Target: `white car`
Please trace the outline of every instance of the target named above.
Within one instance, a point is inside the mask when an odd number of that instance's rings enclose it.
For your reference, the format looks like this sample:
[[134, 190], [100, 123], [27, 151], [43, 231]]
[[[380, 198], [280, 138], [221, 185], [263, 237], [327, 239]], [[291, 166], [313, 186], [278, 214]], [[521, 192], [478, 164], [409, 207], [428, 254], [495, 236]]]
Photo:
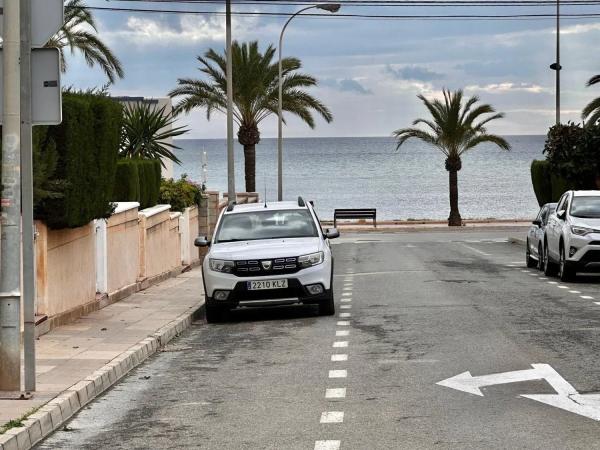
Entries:
[[549, 217], [556, 210], [556, 203], [547, 203], [542, 206], [536, 218], [532, 223], [528, 231], [526, 241], [526, 263], [529, 268], [537, 267], [538, 269], [543, 270], [543, 254], [544, 236]]
[[577, 272], [600, 272], [600, 191], [566, 191], [558, 202], [555, 213], [550, 215], [545, 233], [544, 256], [544, 270], [547, 275], [553, 275], [557, 273], [561, 280], [566, 281], [573, 279]]
[[333, 291], [333, 258], [328, 240], [340, 236], [336, 229], [323, 231], [312, 206], [300, 197], [297, 202], [277, 202], [237, 205], [231, 204], [220, 214], [212, 241], [200, 237], [196, 239], [195, 245], [209, 248], [202, 267], [206, 300], [206, 318], [208, 322], [219, 322], [226, 311], [238, 307], [268, 306], [298, 303], [317, 304], [321, 315], [333, 315], [335, 311]]

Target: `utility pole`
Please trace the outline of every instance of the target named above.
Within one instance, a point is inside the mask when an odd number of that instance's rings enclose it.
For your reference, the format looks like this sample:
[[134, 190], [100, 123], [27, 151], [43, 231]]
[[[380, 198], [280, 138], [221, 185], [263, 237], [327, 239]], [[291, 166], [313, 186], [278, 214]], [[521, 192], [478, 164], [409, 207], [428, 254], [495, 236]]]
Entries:
[[561, 69], [560, 62], [560, 0], [556, 0], [556, 124], [559, 125], [560, 123], [560, 73]]
[[231, 32], [231, 0], [226, 0], [226, 54], [227, 102], [227, 157], [228, 179], [228, 202], [236, 201], [235, 181], [234, 162], [233, 122], [233, 78], [232, 55]]
[[20, 226], [21, 218], [20, 165], [20, 74], [19, 66], [20, 50], [20, 26], [19, 1], [5, 1], [3, 12], [3, 83], [2, 162], [1, 227], [0, 298], [0, 391], [18, 393], [21, 389], [21, 358], [20, 311], [21, 239]]
[[24, 387], [26, 392], [32, 392], [36, 390], [35, 349], [35, 268], [33, 206], [33, 171], [32, 138], [32, 110], [31, 31], [31, 0], [20, 0], [20, 33], [21, 37], [20, 58], [20, 79], [21, 97], [20, 101], [21, 117], [21, 179], [22, 223], [23, 293], [22, 291], [23, 305], [24, 331], [23, 339], [24, 353]]

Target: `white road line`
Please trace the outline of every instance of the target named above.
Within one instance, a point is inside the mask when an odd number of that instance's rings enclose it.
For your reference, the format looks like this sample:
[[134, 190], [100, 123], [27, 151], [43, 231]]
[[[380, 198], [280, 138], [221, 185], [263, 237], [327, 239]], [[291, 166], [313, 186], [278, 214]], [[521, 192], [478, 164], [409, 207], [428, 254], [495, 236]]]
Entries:
[[511, 268], [517, 267], [514, 265], [508, 264], [510, 265], [506, 265], [506, 267]]
[[352, 289], [352, 287], [346, 287], [346, 285], [343, 289], [343, 291], [351, 291]]
[[346, 354], [332, 354], [331, 356], [331, 360], [332, 362], [336, 362], [347, 361], [348, 359], [348, 355]]
[[544, 281], [549, 279], [545, 277], [539, 277], [540, 280], [544, 280]]
[[487, 253], [472, 247], [467, 245], [463, 244], [464, 247], [469, 249], [484, 256], [491, 256], [491, 254]]
[[322, 412], [320, 420], [320, 423], [343, 423], [344, 413], [343, 411], [328, 411], [326, 412]]
[[589, 300], [593, 300], [595, 298], [591, 296], [581, 295], [583, 296], [579, 296], [583, 299]]
[[561, 289], [571, 289], [567, 286], [561, 285], [557, 285], [558, 288]]
[[350, 332], [349, 330], [337, 330], [335, 335], [337, 336], [335, 337], [349, 336]]
[[315, 441], [315, 445], [314, 450], [340, 450], [341, 446], [341, 441], [337, 440], [318, 440], [320, 441]]
[[342, 296], [352, 296], [352, 293], [350, 292], [344, 292], [343, 291]]
[[353, 300], [350, 298], [343, 298], [342, 297], [341, 302], [350, 302]]
[[529, 273], [528, 275], [535, 277], [538, 276], [534, 273]]
[[338, 398], [345, 398], [346, 396], [346, 388], [327, 388], [326, 391], [325, 398], [329, 399]]
[[600, 305], [600, 302], [594, 302], [594, 304], [599, 305]]
[[521, 272], [526, 273], [530, 273], [530, 271], [528, 270], [521, 270]]
[[332, 347], [335, 348], [343, 348], [348, 347], [348, 341], [335, 341]]
[[581, 291], [574, 290], [570, 290], [569, 293], [576, 294], [581, 294]]
[[336, 325], [339, 326], [348, 326], [350, 325], [350, 321], [337, 321]]
[[351, 309], [351, 305], [340, 305], [340, 309]]
[[351, 313], [345, 312], [343, 312], [339, 314], [339, 317], [342, 318], [349, 318], [351, 317]]
[[548, 281], [548, 284], [557, 285], [558, 283], [559, 282], [553, 281]]
[[347, 370], [329, 370], [329, 378], [346, 378], [347, 376]]
[[519, 265], [523, 262], [519, 261], [516, 261], [518, 262], [512, 262], [509, 264], [514, 264]]

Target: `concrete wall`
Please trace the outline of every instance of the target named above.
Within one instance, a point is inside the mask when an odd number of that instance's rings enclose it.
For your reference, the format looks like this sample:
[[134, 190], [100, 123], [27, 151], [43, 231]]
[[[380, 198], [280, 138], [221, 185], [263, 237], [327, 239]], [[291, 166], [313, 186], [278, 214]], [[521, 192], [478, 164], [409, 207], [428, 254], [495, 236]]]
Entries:
[[194, 244], [194, 240], [199, 234], [199, 227], [201, 218], [199, 215], [199, 208], [195, 206], [186, 208], [180, 218], [179, 226], [181, 237], [181, 260], [183, 265], [189, 265], [198, 261], [200, 256], [198, 248]]
[[70, 311], [95, 300], [96, 288], [95, 234], [93, 224], [74, 229], [50, 230], [42, 222], [36, 221], [36, 228], [38, 233], [36, 241], [37, 287], [37, 297], [36, 314], [51, 316]]
[[107, 259], [107, 292], [112, 293], [135, 283], [140, 272], [139, 265], [139, 243], [138, 210], [139, 204], [134, 202], [129, 203], [119, 203], [115, 212], [108, 220], [107, 227], [106, 257]]
[[139, 278], [143, 279], [152, 277], [171, 270], [181, 265], [181, 243], [179, 231], [179, 221], [180, 213], [171, 213], [169, 205], [159, 205], [140, 211], [139, 216], [140, 220], [139, 225]]

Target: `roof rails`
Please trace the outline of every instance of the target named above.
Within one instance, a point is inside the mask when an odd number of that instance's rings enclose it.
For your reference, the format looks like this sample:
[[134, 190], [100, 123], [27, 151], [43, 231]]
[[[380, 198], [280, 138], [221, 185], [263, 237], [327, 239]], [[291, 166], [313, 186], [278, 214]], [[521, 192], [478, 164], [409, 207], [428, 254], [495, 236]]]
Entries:
[[229, 202], [227, 208], [227, 212], [229, 212], [233, 211], [234, 207], [236, 204], [236, 202], [232, 200], [232, 201]]
[[301, 207], [305, 207], [306, 205], [306, 204], [304, 200], [300, 195], [298, 198], [298, 206]]

